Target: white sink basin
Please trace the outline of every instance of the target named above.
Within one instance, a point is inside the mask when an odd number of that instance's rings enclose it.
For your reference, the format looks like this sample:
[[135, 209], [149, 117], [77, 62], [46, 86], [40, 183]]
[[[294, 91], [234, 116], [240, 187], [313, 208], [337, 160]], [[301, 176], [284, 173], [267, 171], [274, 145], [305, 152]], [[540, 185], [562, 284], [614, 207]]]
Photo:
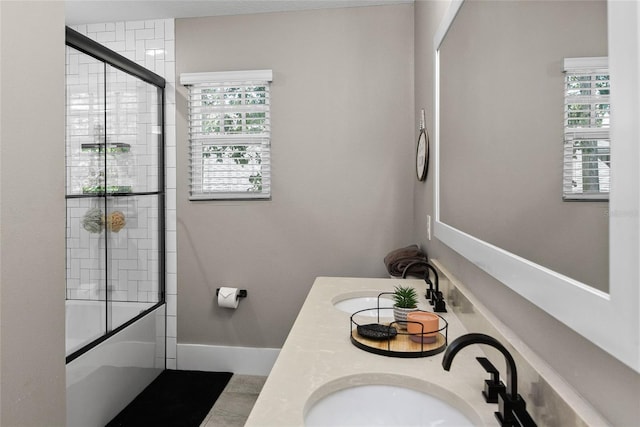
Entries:
[[379, 299], [379, 307], [386, 309], [380, 311], [380, 316], [394, 316], [391, 309], [394, 303], [390, 296], [383, 296], [378, 299], [377, 295], [369, 296], [354, 296], [344, 295], [340, 296], [334, 300], [334, 307], [342, 311], [352, 314], [360, 310], [371, 309], [358, 315], [376, 317], [377, 313], [378, 301]]
[[397, 385], [360, 385], [333, 392], [320, 399], [307, 410], [305, 417], [305, 426], [309, 427], [350, 426], [426, 426], [441, 427], [452, 426], [461, 427], [478, 425], [471, 421], [458, 409], [441, 399], [432, 395]]

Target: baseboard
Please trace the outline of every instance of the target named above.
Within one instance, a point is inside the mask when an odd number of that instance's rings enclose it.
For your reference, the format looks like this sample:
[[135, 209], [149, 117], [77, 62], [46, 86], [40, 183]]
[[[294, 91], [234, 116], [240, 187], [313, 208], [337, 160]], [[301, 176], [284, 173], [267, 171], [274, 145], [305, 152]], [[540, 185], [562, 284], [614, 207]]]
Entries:
[[254, 375], [267, 376], [271, 370], [279, 354], [280, 349], [221, 346], [194, 344], [183, 344], [177, 343], [177, 370], [196, 370], [216, 372], [230, 372], [242, 375]]

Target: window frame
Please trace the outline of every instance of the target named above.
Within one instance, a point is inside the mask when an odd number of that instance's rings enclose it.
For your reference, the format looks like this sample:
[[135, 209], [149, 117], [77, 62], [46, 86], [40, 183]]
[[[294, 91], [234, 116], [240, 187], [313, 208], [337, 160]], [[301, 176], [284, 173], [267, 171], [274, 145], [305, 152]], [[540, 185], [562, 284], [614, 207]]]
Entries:
[[[271, 175], [270, 86], [272, 79], [272, 69], [243, 71], [192, 73], [182, 73], [179, 81], [189, 89], [188, 99], [189, 155], [189, 200], [267, 200], [271, 198]], [[207, 103], [202, 95], [206, 92], [212, 94]]]
[[[610, 133], [609, 115], [610, 111], [610, 87], [608, 57], [584, 57], [582, 58], [564, 58], [564, 77], [563, 160], [563, 177], [562, 192], [564, 201], [609, 201]], [[570, 94], [570, 77], [589, 78], [588, 94]], [[590, 105], [581, 116], [579, 111], [572, 116], [569, 105]], [[594, 94], [590, 91], [597, 89], [597, 81], [606, 82], [607, 94]], [[607, 75], [607, 80], [591, 79], [595, 77]], [[594, 173], [595, 179], [590, 182], [588, 173]], [[573, 121], [582, 123], [569, 123]], [[593, 185], [592, 189], [586, 188]]]

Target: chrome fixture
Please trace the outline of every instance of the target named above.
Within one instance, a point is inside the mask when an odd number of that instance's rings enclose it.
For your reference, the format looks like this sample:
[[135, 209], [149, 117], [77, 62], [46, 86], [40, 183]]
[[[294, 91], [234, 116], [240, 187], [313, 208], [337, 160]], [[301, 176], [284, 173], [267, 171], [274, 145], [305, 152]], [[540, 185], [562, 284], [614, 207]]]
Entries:
[[489, 363], [488, 365], [479, 360], [479, 361], [488, 372], [492, 374], [491, 380], [487, 380], [493, 388], [488, 392], [486, 387], [483, 393], [488, 403], [493, 392], [497, 393], [499, 409], [495, 414], [501, 426], [506, 427], [518, 426], [525, 427], [535, 427], [536, 424], [526, 410], [526, 404], [524, 400], [517, 392], [517, 371], [514, 359], [505, 347], [493, 337], [484, 334], [476, 333], [471, 333], [459, 337], [450, 343], [443, 356], [442, 365], [445, 370], [449, 371], [453, 360], [456, 354], [465, 347], [472, 344], [485, 344], [494, 347], [502, 353], [506, 360], [507, 376], [507, 383], [506, 388], [500, 386], [501, 384], [498, 378], [498, 371]]

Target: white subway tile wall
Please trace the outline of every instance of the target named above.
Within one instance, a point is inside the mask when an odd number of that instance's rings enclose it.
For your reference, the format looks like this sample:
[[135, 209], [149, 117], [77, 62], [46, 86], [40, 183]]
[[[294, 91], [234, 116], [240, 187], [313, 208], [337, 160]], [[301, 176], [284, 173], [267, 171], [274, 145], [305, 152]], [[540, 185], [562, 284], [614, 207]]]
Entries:
[[[91, 206], [91, 201], [84, 199], [69, 199], [70, 217], [68, 221], [68, 265], [67, 298], [103, 299], [108, 288], [113, 299], [127, 301], [151, 301], [156, 292], [151, 278], [158, 274], [159, 262], [151, 234], [158, 228], [157, 208], [152, 199], [136, 197], [131, 200], [118, 201], [123, 205], [112, 208], [124, 212], [128, 224], [109, 241], [113, 261], [109, 267], [109, 276], [117, 274], [110, 289], [98, 273], [105, 262], [96, 254], [100, 248], [104, 249], [104, 234], [87, 233], [78, 226], [81, 218]], [[167, 308], [167, 337], [166, 368], [176, 370], [177, 318], [176, 186], [175, 73], [174, 19], [164, 19], [80, 25], [72, 28], [165, 78], [165, 170], [166, 260], [165, 285]], [[135, 168], [135, 176], [144, 177], [145, 181], [133, 180], [134, 191], [151, 191], [157, 181], [157, 166], [151, 160], [154, 154], [143, 151], [154, 144], [145, 144], [158, 130], [151, 127], [158, 111], [152, 109], [145, 114], [128, 114], [135, 106], [127, 103], [127, 94], [134, 91], [139, 95], [141, 88], [108, 73], [110, 81], [119, 85], [112, 102], [124, 107], [112, 122], [131, 138], [125, 142], [132, 144], [130, 163], [125, 166]], [[78, 85], [75, 92], [97, 93], [100, 86], [97, 75], [98, 64], [86, 63], [79, 57], [69, 59], [68, 69], [80, 77], [72, 85]], [[69, 182], [79, 188], [79, 178], [88, 171], [68, 168]], [[93, 123], [87, 123], [84, 135], [71, 135], [78, 147], [78, 138], [87, 138], [87, 130], [92, 138]], [[76, 226], [69, 226], [75, 220]]]

